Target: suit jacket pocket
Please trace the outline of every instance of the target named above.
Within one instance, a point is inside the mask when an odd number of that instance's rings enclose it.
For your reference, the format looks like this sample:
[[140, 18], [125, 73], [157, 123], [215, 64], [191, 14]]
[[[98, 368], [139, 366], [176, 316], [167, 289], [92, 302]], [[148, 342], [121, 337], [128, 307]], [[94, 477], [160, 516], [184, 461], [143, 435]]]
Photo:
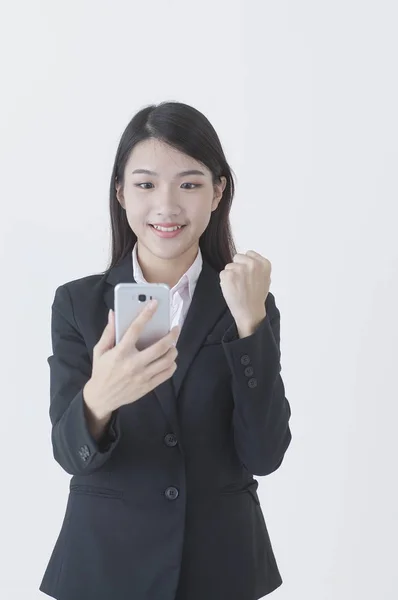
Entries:
[[84, 484], [70, 484], [70, 491], [75, 494], [80, 494], [91, 495], [106, 498], [119, 498], [119, 499], [123, 497], [123, 491], [94, 485]]

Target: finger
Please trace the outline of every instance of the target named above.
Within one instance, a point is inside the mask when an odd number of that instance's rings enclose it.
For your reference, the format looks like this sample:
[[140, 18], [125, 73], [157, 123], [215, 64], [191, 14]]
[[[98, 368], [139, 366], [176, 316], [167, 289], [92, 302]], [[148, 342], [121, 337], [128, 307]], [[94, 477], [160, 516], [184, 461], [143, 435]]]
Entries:
[[171, 329], [169, 333], [158, 341], [153, 344], [140, 352], [142, 363], [144, 365], [148, 365], [162, 356], [171, 348], [175, 346], [179, 333], [179, 326], [177, 325]]
[[260, 260], [264, 260], [264, 257], [260, 254], [257, 252], [253, 250], [248, 250], [246, 253], [246, 255]]
[[144, 306], [140, 312], [132, 322], [129, 326], [119, 342], [120, 349], [130, 348], [135, 345], [138, 339], [146, 324], [152, 317], [157, 308], [157, 300], [153, 299]]
[[114, 347], [115, 343], [114, 313], [111, 308], [108, 313], [108, 321], [99, 340], [94, 348], [96, 354], [101, 355], [106, 351]]
[[177, 349], [173, 346], [174, 347], [169, 347], [168, 351], [161, 357], [145, 366], [145, 376], [150, 380], [159, 373], [167, 369], [171, 368], [172, 364], [174, 363], [178, 353]]
[[239, 267], [243, 265], [248, 265], [252, 264], [255, 260], [254, 256], [248, 255], [236, 254], [233, 259], [233, 263], [234, 265]]
[[248, 264], [246, 263], [240, 263], [236, 262], [238, 263], [229, 263], [225, 265], [225, 270], [230, 270], [235, 271], [240, 269], [243, 268], [244, 264]]
[[174, 361], [169, 367], [162, 371], [156, 374], [155, 376], [148, 380], [149, 390], [152, 390], [165, 381], [171, 378], [175, 371], [177, 367], [176, 363]]

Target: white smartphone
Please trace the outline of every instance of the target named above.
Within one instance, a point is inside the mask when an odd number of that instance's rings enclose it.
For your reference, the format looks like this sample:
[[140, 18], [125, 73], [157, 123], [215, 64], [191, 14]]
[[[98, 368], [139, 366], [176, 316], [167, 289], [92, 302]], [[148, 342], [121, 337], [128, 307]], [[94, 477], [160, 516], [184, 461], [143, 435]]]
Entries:
[[116, 345], [121, 340], [124, 334], [132, 322], [151, 299], [157, 299], [157, 306], [155, 311], [151, 318], [146, 324], [137, 342], [136, 346], [138, 350], [142, 350], [161, 339], [169, 332], [171, 327], [170, 302], [170, 289], [168, 285], [161, 283], [157, 284], [153, 283], [133, 283], [120, 283], [115, 286], [114, 293], [115, 339]]

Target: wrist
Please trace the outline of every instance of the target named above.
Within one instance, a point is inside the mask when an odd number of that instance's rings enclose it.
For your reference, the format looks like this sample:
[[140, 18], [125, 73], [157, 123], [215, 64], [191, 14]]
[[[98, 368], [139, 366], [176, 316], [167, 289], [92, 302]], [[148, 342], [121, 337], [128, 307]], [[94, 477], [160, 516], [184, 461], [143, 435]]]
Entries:
[[95, 420], [99, 425], [104, 424], [108, 421], [112, 414], [112, 410], [105, 406], [100, 399], [99, 394], [95, 390], [92, 380], [93, 379], [89, 379], [83, 388], [83, 398], [88, 416], [90, 417], [90, 420]]
[[255, 332], [266, 316], [265, 310], [264, 312], [254, 318], [253, 317], [247, 320], [243, 320], [236, 322], [236, 324], [240, 338], [247, 337], [251, 335]]

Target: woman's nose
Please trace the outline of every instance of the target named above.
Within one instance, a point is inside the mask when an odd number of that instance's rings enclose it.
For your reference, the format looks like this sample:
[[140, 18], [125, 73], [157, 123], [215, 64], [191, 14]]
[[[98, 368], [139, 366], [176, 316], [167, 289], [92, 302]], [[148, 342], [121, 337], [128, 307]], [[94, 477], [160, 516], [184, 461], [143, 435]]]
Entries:
[[159, 213], [166, 211], [167, 213], [172, 212], [177, 216], [180, 212], [180, 208], [177, 200], [173, 192], [165, 191], [159, 191], [154, 199], [155, 209]]

